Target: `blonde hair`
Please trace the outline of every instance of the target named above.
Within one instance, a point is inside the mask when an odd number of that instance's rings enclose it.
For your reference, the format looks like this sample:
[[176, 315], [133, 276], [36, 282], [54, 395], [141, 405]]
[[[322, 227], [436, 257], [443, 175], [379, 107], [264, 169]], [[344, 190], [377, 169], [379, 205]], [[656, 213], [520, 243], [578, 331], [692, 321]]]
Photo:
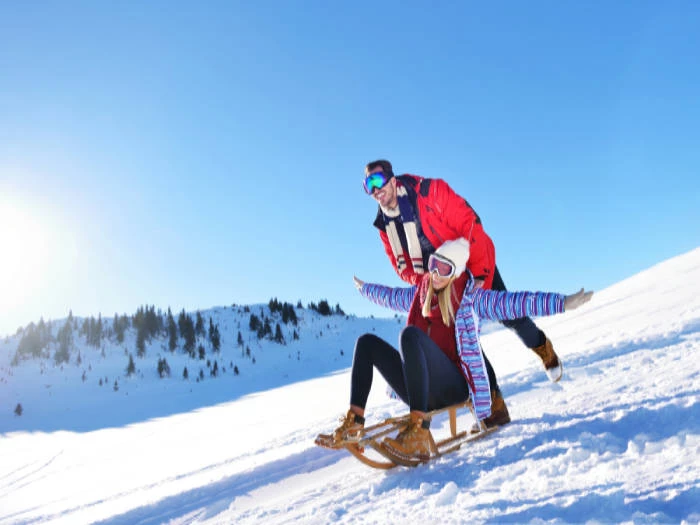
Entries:
[[455, 319], [455, 315], [452, 301], [454, 292], [452, 285], [456, 277], [454, 274], [449, 280], [446, 286], [440, 290], [436, 291], [434, 289], [432, 279], [429, 279], [429, 283], [425, 301], [422, 310], [422, 315], [427, 318], [430, 314], [433, 295], [437, 294], [438, 303], [443, 321], [446, 326], [450, 326]]

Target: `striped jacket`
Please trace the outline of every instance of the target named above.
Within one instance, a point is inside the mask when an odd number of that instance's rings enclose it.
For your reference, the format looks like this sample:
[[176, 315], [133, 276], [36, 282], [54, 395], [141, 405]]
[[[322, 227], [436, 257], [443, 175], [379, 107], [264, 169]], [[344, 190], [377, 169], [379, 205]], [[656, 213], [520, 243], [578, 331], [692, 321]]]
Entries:
[[[374, 303], [400, 312], [409, 313], [409, 325], [417, 326], [425, 331], [452, 361], [458, 363], [468, 385], [471, 398], [478, 418], [482, 419], [489, 416], [491, 411], [491, 399], [488, 378], [479, 342], [479, 319], [500, 321], [525, 317], [554, 315], [564, 311], [565, 296], [558, 293], [493, 291], [475, 287], [473, 278], [468, 271], [453, 283], [457, 297], [461, 297], [455, 316], [455, 325], [449, 327], [445, 326], [440, 316], [431, 316], [430, 323], [420, 316], [423, 300], [431, 274], [425, 274], [418, 285], [411, 287], [393, 288], [377, 284], [366, 283], [362, 286], [361, 294]], [[450, 340], [440, 337], [447, 329], [452, 336]]]

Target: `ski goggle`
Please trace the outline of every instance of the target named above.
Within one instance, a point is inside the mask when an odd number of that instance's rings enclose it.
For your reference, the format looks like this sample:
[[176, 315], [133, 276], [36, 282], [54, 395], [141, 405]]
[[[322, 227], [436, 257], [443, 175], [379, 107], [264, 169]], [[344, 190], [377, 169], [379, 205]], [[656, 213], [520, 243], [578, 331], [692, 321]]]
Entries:
[[372, 195], [375, 189], [381, 189], [387, 184], [391, 177], [386, 175], [382, 171], [377, 173], [373, 173], [365, 177], [363, 183], [363, 187], [365, 191], [368, 195]]
[[455, 266], [453, 262], [446, 258], [438, 254], [431, 254], [429, 258], [428, 265], [428, 269], [430, 273], [436, 272], [440, 277], [448, 278], [453, 276], [455, 272]]

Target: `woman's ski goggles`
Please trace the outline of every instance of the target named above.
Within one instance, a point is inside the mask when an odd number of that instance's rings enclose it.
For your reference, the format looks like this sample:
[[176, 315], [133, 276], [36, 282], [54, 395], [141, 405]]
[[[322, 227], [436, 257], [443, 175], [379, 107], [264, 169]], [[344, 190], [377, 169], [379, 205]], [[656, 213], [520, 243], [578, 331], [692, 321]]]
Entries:
[[376, 188], [378, 190], [383, 188], [387, 184], [391, 177], [386, 175], [382, 171], [377, 173], [373, 173], [369, 175], [364, 179], [363, 184], [364, 191], [371, 196]]
[[455, 273], [455, 266], [453, 262], [446, 258], [438, 254], [435, 253], [430, 255], [428, 263], [428, 269], [430, 273], [436, 272], [441, 277], [447, 278], [452, 277]]

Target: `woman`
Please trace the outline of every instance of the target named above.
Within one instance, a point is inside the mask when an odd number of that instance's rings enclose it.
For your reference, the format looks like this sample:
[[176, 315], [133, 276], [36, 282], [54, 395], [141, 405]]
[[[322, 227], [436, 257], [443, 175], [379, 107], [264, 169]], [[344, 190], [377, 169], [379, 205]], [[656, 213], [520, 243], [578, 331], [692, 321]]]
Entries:
[[570, 296], [552, 293], [491, 291], [479, 288], [465, 266], [469, 256], [469, 244], [464, 238], [446, 242], [430, 256], [428, 264], [429, 273], [425, 274], [417, 286], [410, 288], [391, 288], [354, 279], [362, 294], [375, 303], [408, 313], [407, 327], [401, 332], [398, 352], [386, 342], [372, 334], [364, 334], [356, 342], [351, 378], [350, 408], [341, 425], [331, 434], [320, 434], [315, 443], [330, 448], [342, 447], [343, 441], [360, 439], [364, 425], [364, 412], [373, 377], [373, 367], [377, 368], [393, 390], [410, 408], [410, 424], [394, 438], [384, 438], [383, 447], [388, 454], [404, 459], [424, 461], [430, 457], [430, 422], [426, 417], [427, 412], [465, 401], [471, 397], [477, 416], [489, 426], [506, 424], [510, 419], [490, 365], [481, 351], [478, 335], [478, 318], [501, 320], [537, 315], [551, 315], [576, 308], [590, 300], [593, 292], [580, 291]]

